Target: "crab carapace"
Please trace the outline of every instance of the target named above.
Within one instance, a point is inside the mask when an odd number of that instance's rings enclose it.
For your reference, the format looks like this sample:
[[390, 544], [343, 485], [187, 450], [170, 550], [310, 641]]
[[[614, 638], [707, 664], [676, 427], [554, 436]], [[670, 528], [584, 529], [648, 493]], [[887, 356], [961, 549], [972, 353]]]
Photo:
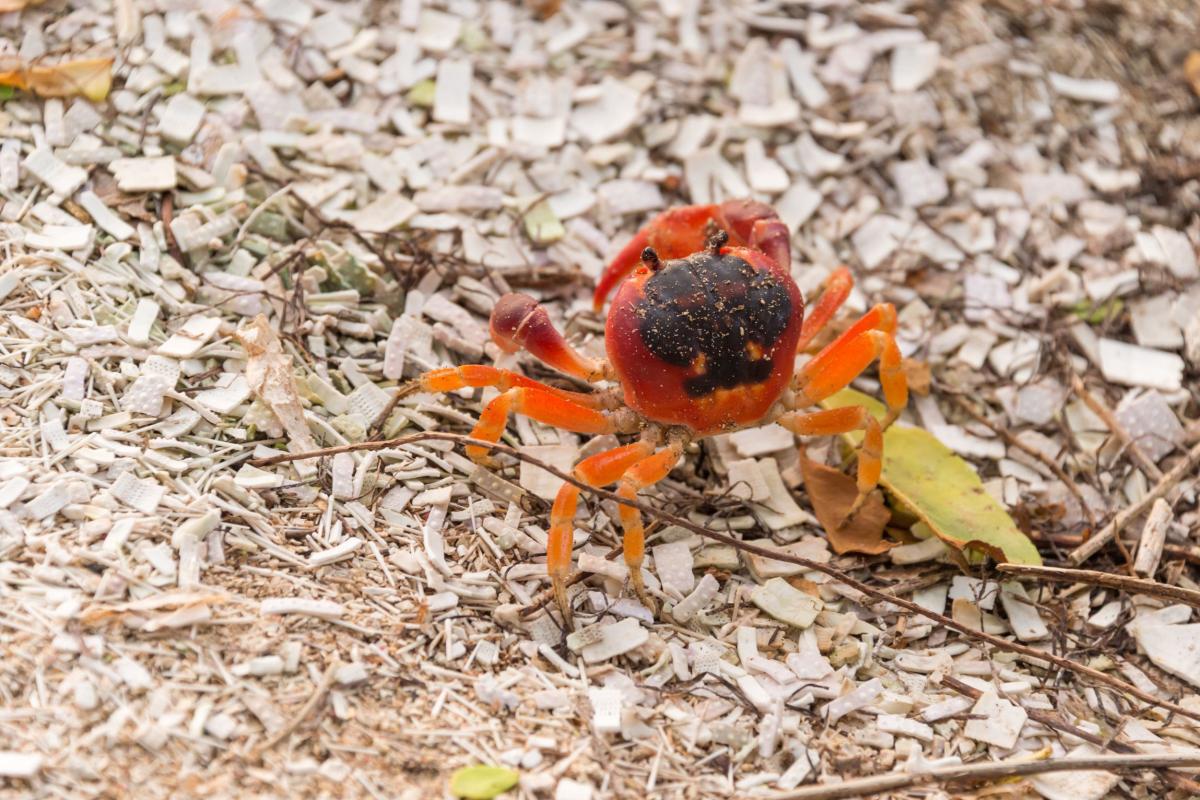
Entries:
[[[855, 512], [878, 483], [884, 430], [907, 404], [907, 385], [894, 336], [897, 315], [892, 304], [878, 304], [796, 371], [796, 354], [805, 350], [849, 295], [854, 281], [845, 266], [834, 271], [806, 317], [803, 297], [792, 278], [788, 229], [769, 206], [751, 199], [682, 207], [663, 212], [636, 234], [607, 267], [596, 286], [594, 301], [597, 311], [615, 288], [605, 327], [606, 359], [589, 359], [573, 349], [554, 327], [545, 308], [526, 294], [508, 294], [499, 299], [490, 316], [492, 339], [507, 353], [523, 349], [548, 365], [585, 382], [616, 382], [617, 387], [597, 392], [576, 392], [547, 385], [514, 372], [480, 364], [428, 371], [418, 379], [420, 389], [445, 392], [468, 387], [495, 387], [501, 393], [485, 406], [471, 437], [498, 442], [512, 412], [580, 434], [640, 434], [635, 441], [585, 458], [574, 467], [574, 478], [591, 487], [618, 484], [618, 495], [629, 499], [666, 476], [680, 460], [688, 443], [701, 437], [776, 422], [799, 436], [829, 435], [861, 430], [864, 434], [858, 455]], [[566, 625], [572, 620], [567, 591], [579, 488], [565, 482], [553, 503], [546, 566]], [[844, 387], [876, 360], [888, 413], [882, 424], [863, 406], [807, 411]], [[652, 609], [641, 573], [645, 535], [639, 510], [620, 505], [624, 556], [635, 593]], [[486, 447], [472, 446], [466, 452], [477, 462], [488, 463]]]

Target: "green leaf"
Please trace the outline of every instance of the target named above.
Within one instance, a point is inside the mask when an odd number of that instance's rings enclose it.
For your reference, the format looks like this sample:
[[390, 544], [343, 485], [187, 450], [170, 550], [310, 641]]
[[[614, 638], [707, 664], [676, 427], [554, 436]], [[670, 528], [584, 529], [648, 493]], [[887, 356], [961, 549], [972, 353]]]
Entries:
[[[983, 550], [1012, 563], [1037, 565], [1042, 563], [1037, 549], [1024, 533], [1019, 530], [1005, 509], [986, 492], [976, 471], [926, 430], [893, 426], [885, 433], [883, 467], [880, 483], [891, 496], [925, 523], [932, 532], [949, 545], [959, 550]], [[849, 388], [820, 403], [825, 409], [861, 404], [882, 420], [885, 413], [884, 405], [872, 398]], [[857, 444], [863, 434], [855, 433], [845, 435], [851, 443]]]
[[1082, 301], [1076, 304], [1071, 310], [1074, 315], [1086, 323], [1093, 325], [1098, 325], [1119, 316], [1124, 307], [1124, 302], [1119, 298], [1114, 297], [1101, 304], [1095, 304], [1088, 301]]
[[413, 105], [421, 107], [432, 108], [434, 100], [436, 85], [433, 80], [427, 79], [414, 84], [407, 94], [408, 101]]
[[451, 779], [450, 790], [455, 796], [472, 800], [489, 800], [514, 787], [519, 781], [519, 773], [510, 769], [493, 766], [477, 765], [456, 770]]

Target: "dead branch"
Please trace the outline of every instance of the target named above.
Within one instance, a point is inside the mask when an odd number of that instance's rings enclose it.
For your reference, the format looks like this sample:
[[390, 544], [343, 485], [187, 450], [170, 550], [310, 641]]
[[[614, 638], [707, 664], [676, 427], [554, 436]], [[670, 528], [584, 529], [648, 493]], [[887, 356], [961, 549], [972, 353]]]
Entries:
[[1200, 764], [1200, 754], [1117, 754], [1082, 758], [1050, 759], [1034, 761], [1009, 760], [940, 768], [918, 773], [893, 773], [846, 781], [832, 785], [807, 787], [788, 792], [767, 795], [768, 800], [831, 800], [875, 796], [879, 793], [914, 786], [959, 781], [980, 781], [1066, 771], [1103, 770], [1133, 770], [1163, 767], [1188, 767]]
[[1159, 480], [1157, 484], [1138, 501], [1125, 510], [1118, 513], [1108, 525], [1069, 554], [1069, 562], [1077, 566], [1085, 561], [1101, 549], [1118, 534], [1123, 527], [1143, 512], [1159, 498], [1164, 496], [1170, 491], [1186, 476], [1190, 474], [1200, 462], [1200, 443], [1196, 443], [1184, 458]]
[[270, 736], [251, 753], [251, 760], [259, 760], [263, 754], [288, 736], [308, 718], [322, 701], [333, 685], [337, 671], [343, 664], [335, 657], [326, 670], [320, 682], [306, 702], [291, 720]]
[[1077, 374], [1072, 373], [1072, 388], [1084, 403], [1100, 418], [1146, 474], [1154, 480], [1161, 480], [1164, 474], [1148, 457], [1103, 401], [1091, 393]]
[[1131, 593], [1148, 595], [1182, 602], [1200, 609], [1200, 591], [1164, 584], [1157, 581], [1098, 571], [1042, 566], [1011, 564], [997, 564], [997, 571], [1024, 577], [1039, 578], [1059, 582], [1080, 583], [1126, 591]]

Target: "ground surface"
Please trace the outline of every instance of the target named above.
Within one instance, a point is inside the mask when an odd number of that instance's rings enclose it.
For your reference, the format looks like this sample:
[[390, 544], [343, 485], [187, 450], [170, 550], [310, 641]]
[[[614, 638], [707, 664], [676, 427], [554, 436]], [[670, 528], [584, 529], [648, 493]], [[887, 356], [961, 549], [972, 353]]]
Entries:
[[[1196, 5], [1185, 2], [586, 2], [528, 8], [502, 1], [49, 2], [0, 16], [0, 56], [31, 72], [75, 59], [115, 57], [114, 88], [102, 103], [17, 94], [0, 105], [0, 786], [0, 797], [442, 797], [456, 767], [500, 762], [521, 773], [514, 797], [586, 798], [751, 796], [939, 765], [1090, 754], [1195, 753], [1197, 722], [1003, 643], [1055, 653], [1194, 713], [1200, 710], [1190, 598], [1199, 551], [1194, 469], [1170, 477], [1200, 436], [1200, 270], [1200, 105], [1183, 66], [1200, 41]], [[667, 206], [747, 195], [772, 202], [793, 232], [794, 276], [808, 295], [842, 262], [859, 280], [844, 317], [889, 300], [900, 310], [900, 342], [919, 386], [902, 424], [924, 427], [969, 460], [1052, 564], [1158, 486], [1166, 499], [1122, 528], [1148, 584], [1137, 593], [1080, 582], [1024, 582], [1034, 605], [963, 581], [946, 549], [921, 544], [878, 556], [830, 554], [800, 477], [794, 440], [776, 430], [708, 441], [654, 493], [654, 505], [760, 545], [780, 546], [999, 638], [991, 644], [849, 588], [828, 574], [741, 555], [675, 526], [652, 525], [649, 573], [663, 608], [655, 619], [627, 598], [615, 559], [615, 505], [592, 502], [580, 517], [577, 554], [588, 556], [580, 622], [623, 625], [584, 657], [566, 646], [553, 618], [518, 613], [544, 594], [544, 529], [555, 482], [506, 456], [495, 471], [478, 470], [447, 440], [257, 469], [247, 463], [268, 454], [429, 430], [467, 432], [482, 396], [409, 396], [376, 427], [395, 387], [429, 367], [493, 360], [554, 381], [552, 372], [487, 343], [486, 316], [501, 291], [533, 291], [585, 352], [600, 353], [602, 320], [590, 311], [590, 286], [604, 263], [648, 217]], [[937, 781], [893, 796], [1195, 797], [1186, 778], [1162, 770], [1049, 775], [990, 787]], [[505, 441], [562, 467], [600, 445], [518, 420]], [[799, 630], [762, 612], [754, 602], [773, 575], [824, 607]], [[1126, 576], [1126, 557], [1108, 546], [1082, 565]], [[716, 589], [685, 622], [675, 605]], [[808, 453], [840, 464], [835, 449], [817, 442]]]

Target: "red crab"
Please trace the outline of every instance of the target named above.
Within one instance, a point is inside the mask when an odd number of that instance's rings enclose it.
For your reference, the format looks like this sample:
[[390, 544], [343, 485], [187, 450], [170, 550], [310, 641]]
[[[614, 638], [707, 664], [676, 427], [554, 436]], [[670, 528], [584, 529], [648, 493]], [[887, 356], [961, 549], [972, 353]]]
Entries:
[[[800, 368], [793, 368], [797, 353], [804, 350], [848, 296], [854, 281], [845, 267], [835, 270], [806, 319], [802, 295], [790, 276], [789, 232], [769, 206], [749, 199], [675, 208], [661, 214], [639, 232], [606, 269], [594, 292], [597, 311], [611, 290], [618, 287], [606, 323], [607, 360], [592, 360], [575, 351], [553, 326], [545, 309], [527, 294], [507, 294], [497, 302], [490, 319], [491, 337], [508, 353], [522, 348], [552, 367], [587, 382], [616, 381], [620, 386], [593, 394], [554, 388], [514, 372], [480, 364], [433, 370], [419, 377], [420, 388], [434, 392], [492, 385], [502, 392], [485, 407], [471, 436], [498, 442], [510, 413], [521, 413], [541, 422], [583, 434], [641, 434], [638, 440], [586, 458], [576, 465], [573, 475], [588, 486], [619, 484], [618, 495], [629, 498], [665, 477], [675, 467], [690, 440], [776, 421], [799, 436], [865, 431], [857, 466], [858, 497], [849, 514], [853, 514], [876, 485], [881, 471], [882, 432], [907, 403], [907, 385], [894, 337], [896, 314], [892, 304], [878, 304]], [[564, 483], [553, 504], [546, 562], [557, 603], [568, 626], [571, 612], [566, 593], [579, 489]], [[889, 412], [882, 426], [864, 406], [802, 412], [846, 386], [876, 359]], [[622, 504], [623, 549], [633, 588], [651, 609], [640, 570], [644, 553], [644, 532], [639, 510]], [[476, 462], [487, 463], [486, 448], [466, 448]]]

